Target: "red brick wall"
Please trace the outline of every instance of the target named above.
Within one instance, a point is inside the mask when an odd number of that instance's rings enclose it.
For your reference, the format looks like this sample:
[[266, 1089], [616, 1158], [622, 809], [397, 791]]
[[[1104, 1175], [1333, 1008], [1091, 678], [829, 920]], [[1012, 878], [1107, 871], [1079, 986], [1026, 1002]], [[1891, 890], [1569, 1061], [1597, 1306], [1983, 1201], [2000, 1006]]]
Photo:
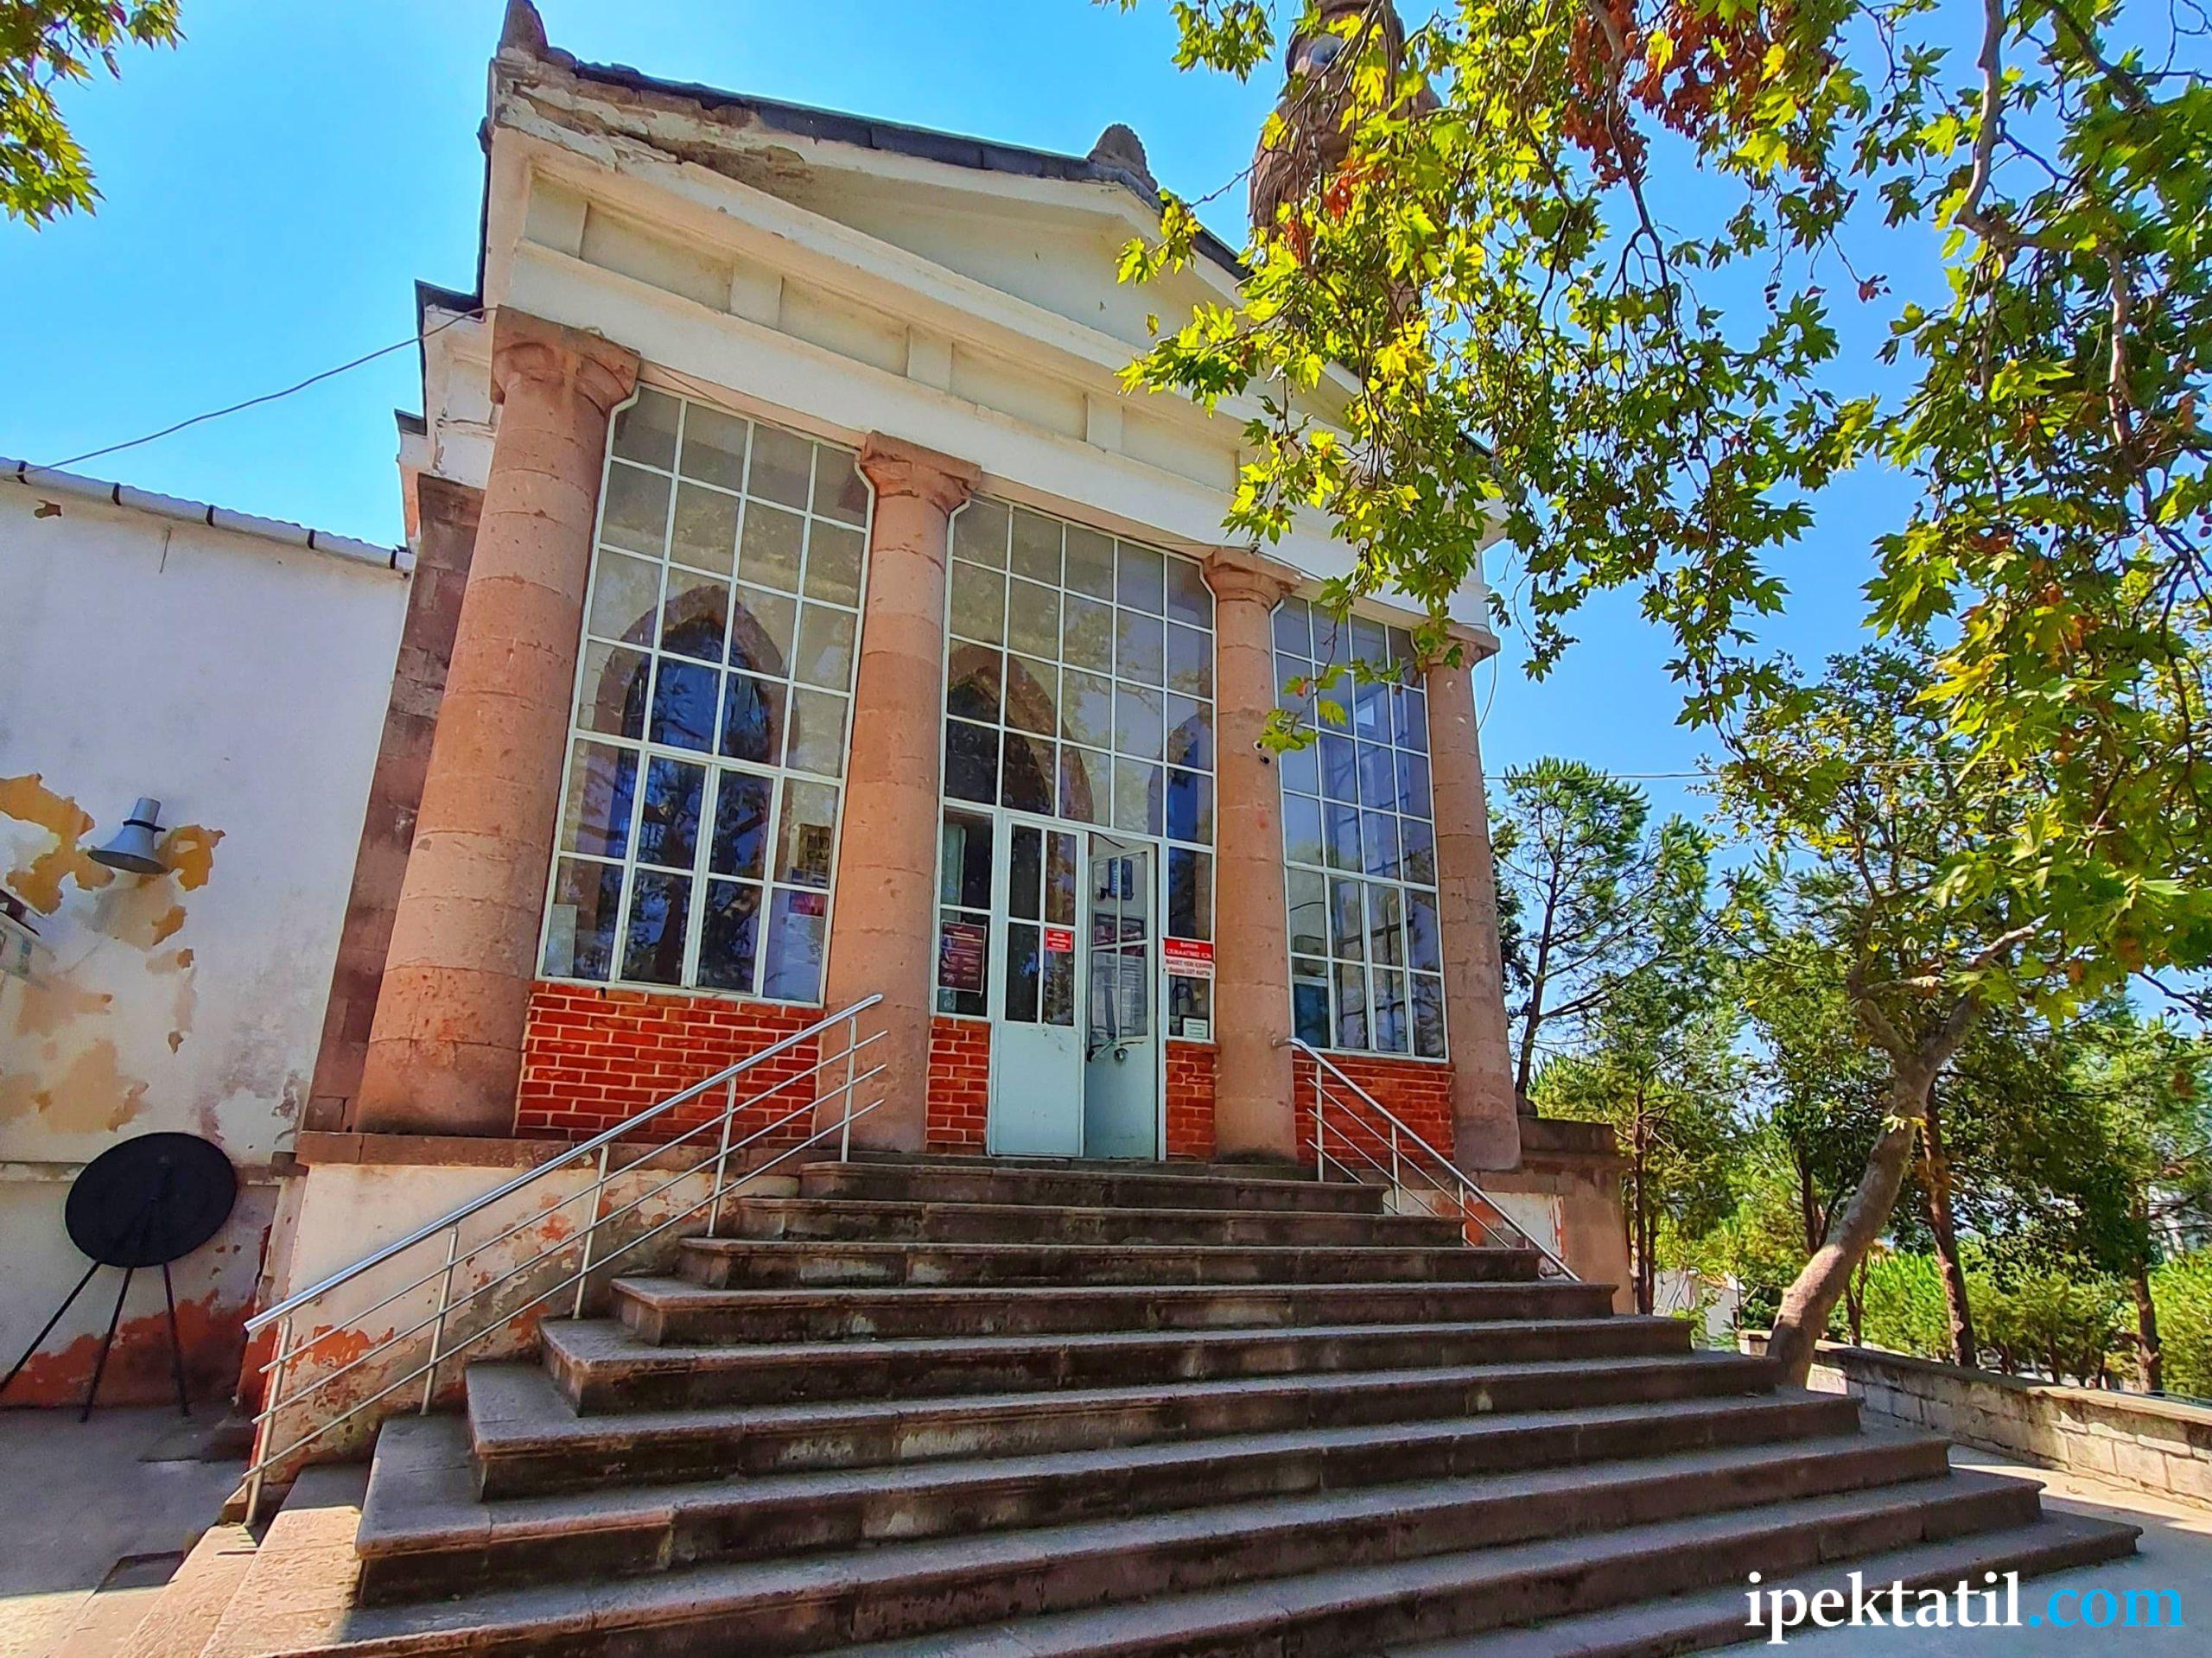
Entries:
[[[820, 1019], [817, 1010], [677, 993], [657, 993], [543, 981], [533, 987], [525, 1030], [516, 1128], [519, 1134], [551, 1133], [581, 1138], [603, 1130]], [[739, 1083], [741, 1100], [788, 1083], [741, 1114], [734, 1138], [743, 1138], [813, 1101], [817, 1045], [810, 1039], [745, 1073]], [[720, 1109], [723, 1095], [716, 1091], [658, 1120], [648, 1133], [657, 1138], [702, 1121]], [[753, 1148], [798, 1141], [810, 1131], [801, 1115]]]
[[982, 1020], [939, 1017], [932, 1021], [929, 1076], [927, 1080], [925, 1144], [932, 1150], [979, 1153], [985, 1149], [990, 1052], [990, 1025]]
[[1215, 1153], [1215, 1088], [1217, 1050], [1213, 1044], [1170, 1040], [1166, 1045], [1166, 1157], [1211, 1160]]
[[[1332, 1054], [1331, 1062], [1407, 1127], [1448, 1159], [1453, 1155], [1451, 1066], [1443, 1064], [1346, 1054]], [[1332, 1089], [1327, 1109], [1332, 1125], [1330, 1152], [1354, 1167], [1362, 1167], [1357, 1154], [1339, 1151], [1335, 1131], [1350, 1113], [1355, 1119], [1369, 1117], [1377, 1132], [1363, 1148], [1387, 1165], [1388, 1126], [1369, 1114], [1340, 1086]], [[1301, 1054], [1294, 1056], [1294, 1080], [1300, 1156], [1313, 1155], [1313, 1117], [1317, 1069], [1313, 1062]]]

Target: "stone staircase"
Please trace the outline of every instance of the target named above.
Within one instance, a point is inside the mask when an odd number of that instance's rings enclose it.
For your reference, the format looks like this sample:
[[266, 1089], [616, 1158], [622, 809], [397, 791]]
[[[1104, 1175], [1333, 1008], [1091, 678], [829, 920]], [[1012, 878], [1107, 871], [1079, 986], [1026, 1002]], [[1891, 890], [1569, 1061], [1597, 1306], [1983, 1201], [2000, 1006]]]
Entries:
[[1386, 1215], [1380, 1189], [1224, 1166], [1016, 1165], [948, 1158], [811, 1165], [795, 1197], [737, 1199], [722, 1236], [687, 1242], [675, 1275], [617, 1281], [611, 1318], [544, 1325], [543, 1364], [480, 1363], [468, 1371], [467, 1415], [388, 1421], [368, 1471], [313, 1469], [300, 1480], [212, 1631], [202, 1619], [173, 1651], [207, 1658], [302, 1654], [688, 1655], [1659, 1655], [1745, 1640], [1745, 1576], [1813, 1589], [1847, 1574], [1931, 1585], [2089, 1564], [2132, 1549], [2132, 1528], [2040, 1513], [2034, 1484], [1951, 1472], [1940, 1439], [1861, 1429], [1848, 1399], [1777, 1388], [1764, 1360], [1692, 1350], [1681, 1321], [1613, 1315], [1611, 1287], [1540, 1278], [1533, 1253], [1465, 1247], [1452, 1221]]

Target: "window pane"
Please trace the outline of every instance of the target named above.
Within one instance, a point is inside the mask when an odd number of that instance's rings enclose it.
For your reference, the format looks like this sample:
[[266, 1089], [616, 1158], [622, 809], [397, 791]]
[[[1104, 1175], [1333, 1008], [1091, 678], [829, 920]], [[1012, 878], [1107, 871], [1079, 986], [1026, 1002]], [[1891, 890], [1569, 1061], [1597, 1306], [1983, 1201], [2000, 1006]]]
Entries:
[[988, 912], [944, 911], [940, 913], [937, 972], [937, 1009], [941, 1013], [981, 1016], [988, 1013], [986, 993], [989, 933]]
[[1411, 994], [1414, 1051], [1422, 1058], [1445, 1058], [1446, 1051], [1442, 983], [1440, 979], [1417, 973], [1411, 977]]
[[1000, 722], [1002, 711], [1001, 691], [1004, 657], [995, 648], [955, 642], [948, 650], [947, 666], [946, 713], [959, 717], [994, 724]]
[[690, 403], [685, 410], [682, 466], [678, 468], [685, 477], [704, 480], [733, 490], [742, 488], [747, 423], [743, 420], [698, 403]]
[[1330, 868], [1357, 873], [1363, 870], [1359, 833], [1359, 813], [1351, 806], [1329, 804], [1323, 808], [1327, 843], [1326, 861]]
[[696, 863], [702, 811], [705, 766], [658, 757], [649, 762], [644, 803], [639, 828], [637, 855], [640, 861], [688, 870]]
[[795, 678], [806, 683], [842, 691], [850, 687], [855, 617], [852, 613], [810, 603], [802, 607]]
[[834, 785], [791, 779], [785, 784], [777, 880], [809, 886], [826, 887], [830, 882], [838, 791]]
[[1325, 797], [1347, 803], [1357, 800], [1356, 748], [1353, 743], [1345, 737], [1325, 732], [1318, 740], [1323, 792]]
[[1208, 980], [1172, 975], [1168, 980], [1168, 1034], [1198, 1040], [1211, 1039], [1211, 982]]
[[1003, 642], [1003, 610], [1005, 597], [1005, 577], [974, 565], [956, 562], [952, 566], [950, 588], [950, 611], [951, 632], [963, 637], [995, 644]]
[[621, 976], [633, 981], [672, 985], [681, 982], [688, 925], [691, 880], [686, 876], [641, 869], [637, 875], [632, 897]]
[[1170, 557], [1166, 560], [1167, 616], [1201, 628], [1210, 628], [1212, 621], [1212, 597], [1198, 564], [1187, 559]]
[[601, 538], [605, 543], [658, 556], [663, 551], [669, 512], [671, 480], [664, 476], [616, 462], [610, 462], [601, 518]]
[[677, 486], [671, 556], [676, 562], [729, 576], [734, 566], [738, 523], [739, 498], [687, 482]]
[[1061, 658], [1069, 664], [1091, 669], [1104, 673], [1111, 671], [1114, 638], [1114, 613], [1110, 606], [1071, 594], [1065, 598]]
[[1318, 981], [1294, 981], [1293, 988], [1294, 1034], [1301, 1040], [1319, 1049], [1332, 1045], [1332, 1025], [1329, 1005], [1329, 989], [1325, 977]]
[[620, 859], [627, 854], [636, 778], [637, 756], [630, 751], [590, 742], [577, 742], [571, 755], [561, 845], [563, 849]]
[[588, 631], [597, 636], [642, 646], [652, 644], [659, 609], [661, 567], [658, 564], [602, 550], [598, 559]]
[[755, 885], [710, 880], [707, 886], [697, 967], [697, 982], [701, 987], [750, 993], [755, 989], [761, 889]]
[[753, 496], [796, 508], [803, 508], [808, 504], [813, 445], [809, 440], [772, 428], [763, 427], [757, 429], [747, 492]]
[[1010, 727], [1048, 736], [1056, 734], [1059, 725], [1058, 670], [1050, 663], [1010, 656], [1008, 659], [1005, 723]]
[[868, 488], [853, 453], [818, 445], [816, 449], [816, 473], [812, 498], [813, 511], [819, 515], [856, 525], [865, 523], [869, 499]]
[[1371, 812], [1363, 814], [1362, 818], [1365, 873], [1395, 878], [1400, 873], [1400, 858], [1397, 820], [1390, 816]]
[[1431, 816], [1431, 776], [1428, 760], [1418, 753], [1401, 753], [1396, 757], [1398, 784], [1399, 810], [1411, 816], [1425, 818]]
[[1013, 1022], [1033, 1024], [1038, 1022], [1042, 975], [1040, 929], [1033, 923], [1012, 923], [1007, 928], [1007, 962], [1002, 1016]]
[[987, 912], [991, 906], [992, 820], [950, 811], [944, 817], [940, 856], [939, 897], [946, 905]]
[[1129, 758], [1151, 760], [1161, 759], [1163, 749], [1163, 711], [1160, 693], [1121, 683], [1116, 687], [1116, 728], [1115, 748], [1117, 754]]
[[1405, 975], [1397, 971], [1379, 971], [1374, 975], [1373, 1044], [1377, 1051], [1402, 1053], [1409, 1051], [1409, 1026]]
[[1212, 856], [1208, 854], [1171, 846], [1166, 854], [1168, 884], [1167, 933], [1174, 937], [1209, 941], [1212, 937]]
[[1363, 957], [1365, 934], [1361, 883], [1356, 880], [1333, 880], [1330, 882], [1331, 953], [1339, 959], [1358, 960]]
[[996, 730], [950, 719], [947, 722], [944, 787], [947, 797], [989, 804], [996, 802], [1000, 739]]
[[1211, 772], [1214, 763], [1212, 705], [1170, 693], [1166, 699], [1165, 717], [1167, 730], [1166, 758], [1172, 763]]
[[1005, 736], [1001, 803], [1009, 809], [1049, 815], [1054, 810], [1057, 759], [1051, 740], [1008, 732]]
[[1387, 746], [1363, 742], [1358, 745], [1358, 768], [1361, 800], [1370, 806], [1389, 809], [1394, 805], [1398, 792], [1391, 752]]
[[1394, 885], [1373, 884], [1367, 888], [1370, 949], [1369, 958], [1380, 966], [1402, 967], [1405, 960], [1402, 929], [1402, 890]]
[[1018, 579], [1011, 583], [1008, 600], [1007, 642], [1012, 649], [1050, 659], [1058, 656], [1061, 631], [1059, 593], [1054, 589]]
[[1117, 562], [1116, 600], [1121, 606], [1144, 611], [1157, 617], [1162, 611], [1163, 556], [1154, 550], [1123, 541], [1116, 543]]
[[1310, 610], [1305, 600], [1287, 600], [1277, 607], [1273, 618], [1274, 639], [1278, 651], [1302, 657], [1310, 657], [1312, 651]]
[[1173, 768], [1168, 772], [1165, 807], [1166, 833], [1169, 838], [1211, 845], [1214, 831], [1213, 784], [1211, 776]]
[[1440, 934], [1436, 899], [1431, 894], [1416, 890], [1407, 892], [1408, 958], [1414, 968], [1427, 971], [1441, 971]]
[[743, 580], [785, 592], [798, 588], [804, 519], [796, 512], [787, 511], [756, 500], [746, 506], [738, 570]]
[[1370, 1046], [1367, 1019], [1363, 969], [1355, 963], [1338, 964], [1333, 972], [1335, 995], [1335, 1045], [1346, 1049], [1364, 1050]]
[[801, 688], [793, 689], [787, 764], [794, 769], [832, 777], [842, 775], [849, 699], [837, 695]]
[[730, 628], [729, 664], [776, 678], [790, 677], [798, 605], [788, 597], [741, 585], [737, 589]]
[[1075, 1022], [1075, 956], [1072, 950], [1046, 950], [1043, 954], [1042, 1022], [1050, 1026], [1071, 1028]]
[[1077, 837], [1071, 834], [1055, 831], [1047, 835], [1044, 918], [1048, 924], [1066, 927], [1073, 926], [1077, 918]]
[[713, 668], [664, 657], [658, 667], [650, 735], [654, 742], [703, 752], [713, 748], [721, 675]]
[[1286, 859], [1292, 862], [1319, 866], [1324, 861], [1319, 804], [1297, 796], [1287, 796], [1282, 802]]
[[1317, 607], [1312, 616], [1313, 637], [1313, 657], [1318, 663], [1344, 666], [1351, 660], [1349, 625]]
[[1317, 873], [1294, 869], [1287, 873], [1287, 894], [1290, 945], [1293, 954], [1325, 955], [1327, 950], [1327, 912], [1325, 879]]
[[770, 778], [726, 770], [719, 773], [714, 831], [709, 865], [712, 873], [757, 880], [762, 878], [773, 785]]
[[1353, 618], [1351, 622], [1352, 651], [1355, 657], [1379, 672], [1386, 668], [1389, 652], [1386, 626], [1367, 618]]
[[1006, 567], [1008, 531], [1008, 509], [1003, 504], [976, 497], [964, 505], [952, 520], [952, 551], [955, 557], [1002, 569]]
[[1011, 917], [1034, 921], [1040, 918], [1044, 864], [1043, 830], [1029, 824], [1012, 825], [1008, 838], [1009, 862], [1007, 873], [1007, 912]]
[[1353, 702], [1353, 729], [1359, 738], [1386, 742], [1389, 736], [1389, 686], [1379, 682], [1359, 683], [1351, 688]]
[[737, 674], [725, 676], [722, 718], [719, 752], [727, 757], [771, 765], [779, 764], [783, 757], [784, 688], [779, 683]]
[[1013, 511], [1011, 544], [1012, 568], [1015, 573], [1057, 587], [1061, 583], [1061, 522], [1019, 507]]
[[1065, 744], [1060, 750], [1060, 816], [1081, 823], [1103, 824], [1109, 819], [1110, 770], [1109, 758], [1103, 753]]
[[1418, 689], [1402, 687], [1393, 692], [1395, 738], [1399, 746], [1424, 753], [1427, 752], [1428, 734], [1425, 694]]
[[1163, 680], [1162, 625], [1158, 619], [1126, 609], [1116, 611], [1116, 672], [1121, 677], [1158, 686]]
[[1433, 828], [1428, 823], [1404, 818], [1400, 823], [1402, 867], [1406, 880], [1425, 886], [1434, 886], [1436, 876]]
[[1166, 628], [1166, 680], [1172, 689], [1203, 698], [1211, 698], [1213, 691], [1212, 635], [1172, 624]]
[[612, 645], [588, 641], [584, 646], [575, 724], [582, 729], [636, 739], [643, 735], [649, 677], [649, 661], [643, 652]]
[[1112, 682], [1102, 677], [1070, 669], [1063, 672], [1062, 734], [1072, 740], [1094, 747], [1109, 747], [1112, 741]]
[[717, 664], [722, 660], [730, 600], [730, 588], [724, 579], [675, 567], [669, 572], [660, 638], [661, 649]]
[[1317, 747], [1308, 743], [1306, 746], [1284, 750], [1274, 757], [1284, 788], [1309, 795], [1319, 793], [1319, 759]]
[[550, 976], [604, 981], [610, 976], [623, 873], [621, 866], [563, 858], [559, 861], [551, 899], [543, 970]]
[[821, 893], [795, 891], [779, 887], [773, 893], [761, 994], [774, 999], [811, 1002], [819, 999], [826, 931], [826, 899]]
[[1112, 538], [1093, 530], [1071, 524], [1065, 531], [1065, 585], [1068, 589], [1101, 600], [1111, 600], [1114, 591], [1114, 560]]
[[672, 467], [676, 452], [676, 435], [680, 405], [678, 400], [658, 391], [641, 391], [635, 403], [616, 414], [613, 450], [616, 455], [665, 469]]
[[806, 562], [805, 592], [809, 597], [856, 606], [861, 594], [863, 538], [857, 530], [817, 521], [810, 527]]
[[1132, 832], [1155, 835], [1163, 833], [1162, 768], [1132, 760], [1117, 759], [1115, 762], [1116, 778], [1113, 822], [1116, 827]]

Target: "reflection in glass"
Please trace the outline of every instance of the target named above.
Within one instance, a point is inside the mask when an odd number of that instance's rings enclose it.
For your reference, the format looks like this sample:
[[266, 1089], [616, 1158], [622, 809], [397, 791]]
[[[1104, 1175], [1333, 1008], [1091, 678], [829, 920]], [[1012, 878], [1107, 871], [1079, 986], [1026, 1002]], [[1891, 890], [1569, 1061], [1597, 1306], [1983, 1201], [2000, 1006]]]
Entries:
[[819, 999], [826, 932], [827, 899], [823, 893], [778, 887], [773, 893], [761, 994], [779, 1000], [810, 1002]]
[[761, 880], [773, 787], [770, 778], [733, 771], [722, 771], [718, 779], [714, 832], [709, 867], [715, 874]]
[[780, 762], [785, 689], [780, 683], [738, 674], [725, 676], [721, 727], [719, 752], [729, 758], [771, 765]]
[[627, 855], [638, 762], [633, 752], [581, 741], [574, 746], [567, 789], [562, 845], [565, 849], [619, 859]]
[[640, 869], [632, 889], [623, 957], [622, 977], [633, 981], [671, 985], [682, 982], [683, 961], [687, 938], [691, 880], [687, 876]]
[[707, 886], [697, 967], [697, 982], [701, 987], [749, 993], [755, 988], [761, 887], [747, 883], [709, 880]]
[[712, 749], [721, 676], [710, 667], [664, 657], [658, 669], [650, 731], [653, 742], [702, 752]]
[[543, 970], [550, 976], [605, 981], [611, 974], [623, 873], [621, 865], [564, 858], [558, 861], [550, 912]]
[[656, 756], [650, 762], [638, 834], [638, 857], [640, 861], [688, 870], [696, 861], [703, 805], [705, 766]]

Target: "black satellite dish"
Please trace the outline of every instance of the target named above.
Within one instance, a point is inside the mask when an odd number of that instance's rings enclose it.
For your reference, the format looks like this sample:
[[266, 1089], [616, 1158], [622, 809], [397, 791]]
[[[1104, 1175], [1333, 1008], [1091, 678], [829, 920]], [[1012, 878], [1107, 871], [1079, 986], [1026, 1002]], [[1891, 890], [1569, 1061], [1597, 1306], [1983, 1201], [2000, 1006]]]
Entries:
[[64, 1220], [71, 1241], [92, 1263], [0, 1384], [3, 1393], [102, 1266], [123, 1268], [124, 1277], [79, 1416], [88, 1418], [107, 1362], [132, 1278], [138, 1268], [159, 1267], [162, 1271], [175, 1377], [181, 1411], [190, 1415], [169, 1265], [213, 1239], [230, 1215], [237, 1196], [237, 1173], [225, 1153], [210, 1141], [188, 1134], [167, 1132], [142, 1135], [111, 1147], [79, 1172], [65, 1204]]

